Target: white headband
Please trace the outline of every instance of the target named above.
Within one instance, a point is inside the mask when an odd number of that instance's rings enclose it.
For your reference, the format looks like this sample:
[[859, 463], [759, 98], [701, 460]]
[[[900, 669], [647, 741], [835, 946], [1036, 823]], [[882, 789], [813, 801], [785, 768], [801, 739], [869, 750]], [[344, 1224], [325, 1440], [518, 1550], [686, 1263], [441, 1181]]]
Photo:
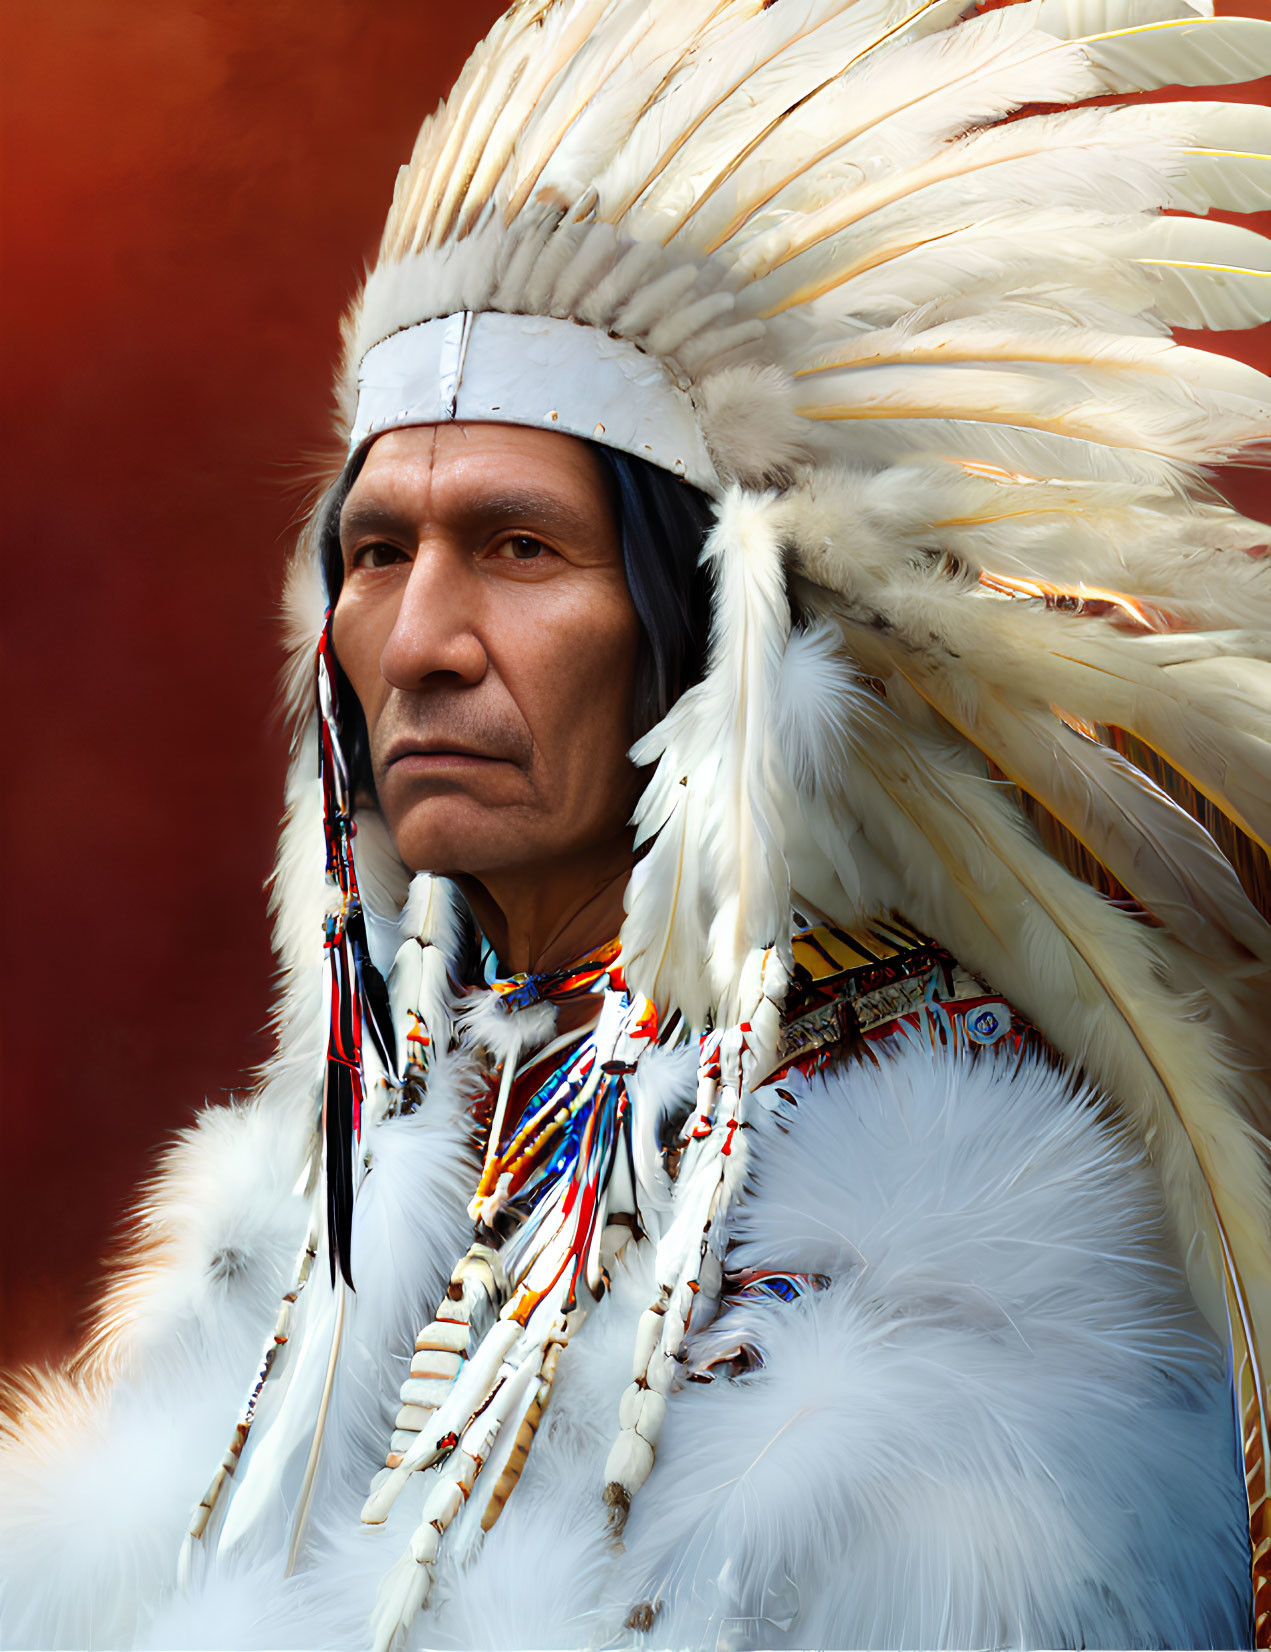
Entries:
[[549, 317], [465, 311], [410, 326], [370, 348], [361, 362], [357, 411], [350, 440], [351, 454], [369, 438], [392, 428], [452, 421], [501, 423], [556, 430], [604, 444], [647, 460], [708, 491], [718, 490], [718, 477], [705, 446], [689, 396], [674, 383], [664, 365], [629, 343], [589, 326]]

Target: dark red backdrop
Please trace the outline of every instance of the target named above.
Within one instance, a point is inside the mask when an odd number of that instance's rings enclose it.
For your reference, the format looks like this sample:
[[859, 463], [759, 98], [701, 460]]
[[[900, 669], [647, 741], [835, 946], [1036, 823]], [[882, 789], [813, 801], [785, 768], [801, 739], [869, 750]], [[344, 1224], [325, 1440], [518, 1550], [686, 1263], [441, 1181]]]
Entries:
[[472, 44], [502, 9], [496, 0], [455, 7], [419, 0], [64, 0], [8, 8], [4, 152], [9, 236], [6, 283], [7, 648], [5, 862], [4, 1354], [11, 1360], [65, 1347], [113, 1225], [160, 1139], [265, 1055], [271, 971], [262, 891], [279, 809], [284, 752], [271, 707], [277, 666], [276, 607], [283, 547], [306, 486], [305, 456], [324, 446], [338, 317], [376, 243], [398, 164], [407, 157], [421, 116], [443, 95]]
[[[416, 126], [500, 8], [496, 0], [474, 0], [461, 12], [432, 0], [59, 0], [55, 6], [12, 0], [5, 19], [6, 323], [3, 517], [7, 528], [3, 968], [4, 1043], [3, 1360], [61, 1352], [91, 1298], [91, 1281], [113, 1225], [160, 1139], [264, 1057], [271, 974], [261, 885], [269, 867], [284, 765], [280, 732], [268, 714], [277, 664], [276, 606], [283, 547], [305, 488], [305, 456], [324, 446], [337, 317], [374, 247], [397, 165], [408, 153]], [[1246, 477], [1235, 482], [1247, 509], [1260, 504]], [[1234, 347], [1266, 358], [1266, 339]]]

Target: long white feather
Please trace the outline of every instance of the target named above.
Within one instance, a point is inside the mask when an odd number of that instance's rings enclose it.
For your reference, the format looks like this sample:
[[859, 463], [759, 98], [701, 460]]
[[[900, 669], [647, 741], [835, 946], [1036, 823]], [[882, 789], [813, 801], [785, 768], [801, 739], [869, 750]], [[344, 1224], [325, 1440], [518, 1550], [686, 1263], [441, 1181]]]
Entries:
[[1043, 0], [1037, 11], [1037, 27], [1064, 39], [1072, 39], [1146, 23], [1215, 15], [1212, 0], [1133, 0]]
[[1172, 637], [1165, 653], [1158, 638], [1128, 634], [1099, 620], [1045, 610], [1041, 605], [967, 599], [967, 590], [928, 567], [886, 565], [886, 541], [878, 541], [874, 563], [853, 554], [850, 542], [824, 533], [825, 500], [800, 524], [800, 504], [791, 497], [787, 522], [807, 573], [841, 593], [855, 624], [866, 668], [899, 672], [961, 724], [982, 694], [995, 693], [1005, 705], [1020, 698], [1056, 708], [1087, 724], [1115, 726], [1139, 735], [1179, 769], [1251, 836], [1265, 843], [1271, 834], [1271, 665], [1263, 657], [1268, 645], [1254, 633], [1234, 633], [1225, 649], [1209, 635]]
[[906, 736], [899, 718], [891, 718], [891, 740], [859, 739], [857, 727], [847, 723], [841, 785], [877, 851], [892, 862], [905, 883], [906, 909], [921, 926], [942, 935], [990, 981], [1010, 981], [1013, 998], [1071, 1058], [1093, 1072], [1135, 1120], [1159, 1163], [1182, 1250], [1192, 1258], [1194, 1287], [1216, 1326], [1224, 1326], [1221, 1255], [1209, 1212], [1210, 1188], [1223, 1218], [1236, 1231], [1264, 1337], [1271, 1305], [1266, 1226], [1271, 1211], [1265, 1169], [1249, 1127], [1231, 1098], [1238, 1079], [1198, 1015], [1180, 1016], [1178, 1001], [1159, 979], [1153, 946], [1141, 929], [1068, 875], [1023, 832], [1005, 801], [949, 744]]
[[784, 86], [781, 58], [805, 40], [826, 40], [821, 27], [846, 12], [845, 26], [838, 33], [840, 48], [860, 56], [904, 30], [938, 26], [959, 10], [955, 0], [870, 0], [849, 9], [842, 0], [796, 0], [792, 5], [758, 7], [738, 26], [701, 34], [633, 130], [627, 147], [597, 180], [599, 211], [612, 222], [631, 212], [645, 191], [680, 157], [692, 139], [728, 101], [753, 81], [761, 101], [767, 80]]
[[[783, 942], [789, 926], [789, 899], [781, 841], [781, 779], [773, 744], [776, 688], [790, 621], [783, 572], [783, 551], [771, 499], [734, 490], [723, 500], [702, 557], [717, 588], [707, 675], [634, 750], [637, 762], [658, 758], [658, 768], [636, 816], [642, 838], [660, 833], [641, 874], [638, 896], [644, 923], [624, 926], [623, 945], [628, 979], [634, 988], [656, 999], [670, 971], [683, 983], [674, 1000], [701, 1012], [702, 982], [692, 972], [706, 962], [710, 1005], [722, 1020], [738, 1019], [741, 969], [750, 953]], [[705, 959], [695, 947], [676, 959], [671, 942], [684, 923], [682, 913], [708, 928]]]
[[1147, 27], [1131, 53], [1123, 51], [1123, 29], [1111, 40], [1057, 39], [1037, 26], [1034, 8], [1018, 4], [876, 56], [864, 65], [830, 71], [839, 59], [828, 60], [817, 89], [761, 122], [751, 114], [737, 130], [720, 134], [713, 176], [705, 155], [692, 167], [692, 199], [679, 189], [677, 231], [711, 252], [727, 244], [749, 218], [772, 202], [777, 210], [806, 210], [872, 180], [930, 161], [948, 140], [1031, 102], [1065, 104], [1101, 94], [1140, 90], [1173, 79], [1200, 84], [1248, 76], [1253, 62], [1271, 62], [1271, 26], [1229, 19], [1197, 36], [1194, 16], [1162, 29]]
[[[992, 50], [976, 38], [984, 29], [1014, 39], [1028, 28], [1028, 6], [950, 32], [945, 26], [957, 16], [951, 6], [906, 8], [853, 6], [841, 9], [790, 41], [779, 56], [767, 60], [710, 110], [676, 155], [676, 165], [651, 182], [632, 214], [644, 232], [711, 252], [728, 236], [719, 232], [720, 217], [742, 219], [767, 201], [787, 179], [789, 160], [819, 177], [817, 161], [875, 125], [867, 88], [882, 82], [889, 98], [924, 108], [920, 64], [953, 48], [961, 60], [991, 58]], [[1044, 48], [1053, 51], [1056, 44], [1047, 38]]]
[[[1073, 110], [1003, 123], [939, 148], [926, 162], [897, 173], [885, 172], [802, 210], [778, 196], [764, 214], [750, 222], [737, 250], [737, 275], [764, 287], [754, 301], [768, 311], [801, 305], [897, 249], [950, 234], [984, 217], [1003, 217], [1045, 200], [1050, 210], [1082, 210], [1097, 222], [1167, 208], [1207, 210], [1210, 205], [1225, 204], [1255, 209], [1267, 198], [1266, 165], [1256, 153], [1271, 121], [1215, 105], [1186, 104]], [[1235, 155], [1221, 153], [1234, 140], [1241, 145]]]
[[516, 138], [508, 180], [508, 194], [504, 211], [510, 220], [532, 198], [572, 205], [593, 185], [599, 157], [609, 158], [622, 148], [641, 113], [681, 55], [695, 22], [703, 27], [719, 8], [712, 0], [697, 0], [687, 8], [682, 0], [628, 0], [613, 10], [610, 27], [595, 32], [559, 75], [546, 96], [533, 108]]
[[806, 417], [837, 421], [942, 419], [1030, 428], [1123, 448], [1142, 449], [1194, 463], [1219, 462], [1265, 439], [1271, 407], [1271, 381], [1251, 368], [1208, 372], [1208, 362], [1221, 360], [1198, 351], [1195, 373], [1180, 359], [1172, 372], [1160, 359], [1165, 352], [1158, 341], [1101, 339], [1084, 332], [1080, 344], [1061, 338], [1043, 343], [1016, 334], [1006, 339], [944, 328], [898, 343], [869, 340], [850, 363], [822, 368], [800, 381], [799, 410]]
[[[835, 284], [800, 311], [805, 326], [794, 336], [807, 348], [807, 323], [832, 327], [849, 319], [854, 328], [891, 325], [923, 307], [938, 303], [945, 315], [985, 313], [1010, 297], [1106, 330], [1112, 317], [1149, 323], [1157, 332], [1169, 327], [1225, 329], [1252, 326], [1271, 317], [1271, 257], [1266, 239], [1243, 226], [1176, 216], [1108, 224], [1091, 215], [1046, 206], [976, 222], [931, 243], [924, 236], [911, 246], [893, 248], [875, 264]], [[781, 299], [758, 284], [742, 293], [743, 309]]]
[[929, 158], [946, 140], [1031, 101], [1069, 102], [1100, 89], [1080, 50], [1033, 30], [1031, 6], [1011, 6], [916, 40], [902, 41], [858, 64], [845, 52], [821, 62], [816, 88], [763, 119], [762, 107], [735, 133], [721, 133], [712, 171], [700, 160], [692, 200], [683, 204], [675, 233], [712, 252], [726, 245], [749, 219], [783, 197], [805, 209], [822, 202], [829, 191], [839, 194]]

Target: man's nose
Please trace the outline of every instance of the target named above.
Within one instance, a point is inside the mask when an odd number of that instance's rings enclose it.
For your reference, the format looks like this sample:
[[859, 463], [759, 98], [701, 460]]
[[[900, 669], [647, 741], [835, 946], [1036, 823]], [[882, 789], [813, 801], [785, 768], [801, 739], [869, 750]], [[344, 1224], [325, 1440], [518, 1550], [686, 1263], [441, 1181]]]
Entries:
[[444, 543], [426, 542], [419, 545], [406, 582], [398, 612], [381, 656], [381, 673], [392, 687], [414, 692], [433, 676], [446, 675], [465, 683], [477, 683], [484, 675], [489, 661], [478, 631], [478, 584], [469, 559]]

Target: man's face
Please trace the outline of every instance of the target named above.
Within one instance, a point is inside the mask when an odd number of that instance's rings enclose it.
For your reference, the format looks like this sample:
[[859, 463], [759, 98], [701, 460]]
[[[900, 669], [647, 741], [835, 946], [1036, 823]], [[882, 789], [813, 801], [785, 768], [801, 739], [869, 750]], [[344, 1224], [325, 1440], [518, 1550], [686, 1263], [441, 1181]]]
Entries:
[[566, 435], [515, 426], [461, 424], [407, 428], [377, 438], [342, 509], [340, 532], [345, 574], [332, 625], [335, 650], [365, 714], [379, 802], [401, 858], [411, 869], [485, 877], [558, 861], [621, 834], [633, 808], [637, 779], [624, 753], [630, 743], [639, 626], [624, 577], [618, 531], [603, 471], [585, 444]]

